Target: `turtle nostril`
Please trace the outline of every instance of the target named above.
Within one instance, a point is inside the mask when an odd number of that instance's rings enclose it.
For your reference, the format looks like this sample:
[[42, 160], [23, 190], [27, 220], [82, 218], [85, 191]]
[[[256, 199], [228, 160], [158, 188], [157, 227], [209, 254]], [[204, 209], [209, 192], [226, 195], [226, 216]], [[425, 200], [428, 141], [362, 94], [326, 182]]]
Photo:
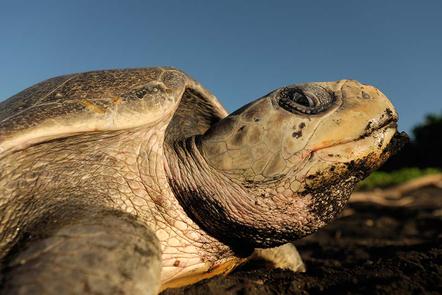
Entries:
[[367, 99], [371, 99], [371, 96], [366, 92], [362, 90], [362, 98]]

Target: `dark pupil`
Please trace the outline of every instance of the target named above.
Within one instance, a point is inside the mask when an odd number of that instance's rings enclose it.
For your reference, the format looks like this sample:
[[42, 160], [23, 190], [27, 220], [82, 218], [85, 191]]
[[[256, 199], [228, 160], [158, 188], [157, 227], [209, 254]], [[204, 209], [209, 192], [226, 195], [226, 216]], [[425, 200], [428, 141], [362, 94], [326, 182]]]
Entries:
[[296, 92], [295, 91], [293, 99], [294, 101], [295, 102], [306, 107], [308, 107], [310, 106], [310, 102], [309, 101], [304, 94], [303, 94]]
[[296, 87], [288, 88], [290, 87], [285, 88], [279, 93], [278, 100], [278, 104], [284, 109], [292, 113], [300, 113], [310, 115], [317, 114], [321, 112], [325, 111], [332, 105], [334, 101], [334, 97], [321, 87], [311, 86], [307, 85], [307, 95], [305, 94], [303, 89], [295, 88]]

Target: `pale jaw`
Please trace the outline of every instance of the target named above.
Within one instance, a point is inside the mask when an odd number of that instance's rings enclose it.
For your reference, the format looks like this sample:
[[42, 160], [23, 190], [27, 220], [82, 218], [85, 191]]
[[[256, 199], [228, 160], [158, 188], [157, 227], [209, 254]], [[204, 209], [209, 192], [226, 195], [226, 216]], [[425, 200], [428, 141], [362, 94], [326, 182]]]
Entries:
[[312, 200], [309, 212], [316, 217], [314, 222], [311, 223], [311, 230], [315, 230], [322, 227], [340, 213], [347, 203], [350, 196], [358, 182], [370, 174], [369, 173], [376, 169], [401, 147], [405, 140], [396, 132], [396, 123], [392, 122], [385, 125], [358, 139], [348, 141], [324, 147], [312, 152], [308, 162], [303, 168], [299, 180], [298, 194]]
[[[371, 132], [370, 134], [364, 135], [359, 138], [347, 140], [342, 142], [312, 150], [310, 162], [315, 163], [312, 165], [308, 165], [308, 170], [305, 175], [305, 179], [318, 172], [324, 173], [324, 171], [337, 172], [339, 171], [339, 167], [358, 164], [359, 165], [365, 164], [368, 173], [377, 168], [382, 164], [385, 157], [383, 154], [391, 144], [393, 137], [397, 134], [396, 123], [393, 122]], [[346, 165], [340, 165], [348, 163]]]

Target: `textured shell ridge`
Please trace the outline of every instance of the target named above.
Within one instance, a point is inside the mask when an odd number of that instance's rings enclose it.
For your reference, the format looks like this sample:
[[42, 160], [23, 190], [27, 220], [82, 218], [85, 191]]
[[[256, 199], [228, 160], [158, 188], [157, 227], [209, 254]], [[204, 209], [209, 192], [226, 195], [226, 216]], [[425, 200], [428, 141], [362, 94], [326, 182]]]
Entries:
[[[56, 77], [39, 83], [24, 90], [0, 103], [0, 152], [12, 149], [20, 149], [33, 144], [47, 140], [88, 132], [126, 129], [161, 121], [171, 115], [179, 102], [179, 97], [184, 88], [185, 76], [181, 75], [182, 79], [176, 86], [175, 92], [170, 92], [166, 95], [157, 91], [163, 83], [161, 79], [166, 70], [159, 68], [140, 69], [96, 71]], [[137, 97], [140, 92], [143, 96]]]
[[[116, 70], [93, 71], [55, 77], [36, 84], [0, 103], [0, 153], [10, 150], [24, 149], [28, 146], [49, 140], [66, 137], [88, 132], [121, 130], [145, 126], [153, 126], [172, 124], [169, 129], [168, 139], [180, 138], [203, 132], [214, 122], [226, 116], [227, 112], [213, 94], [181, 70], [171, 67], [153, 67]], [[190, 124], [190, 117], [194, 122]]]

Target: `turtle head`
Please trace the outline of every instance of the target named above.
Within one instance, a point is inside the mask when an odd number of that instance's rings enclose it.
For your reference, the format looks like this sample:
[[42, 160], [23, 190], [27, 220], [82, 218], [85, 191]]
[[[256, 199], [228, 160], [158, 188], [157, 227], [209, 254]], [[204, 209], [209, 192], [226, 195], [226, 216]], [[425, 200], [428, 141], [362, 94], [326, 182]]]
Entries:
[[220, 223], [227, 221], [235, 223], [226, 227], [232, 235], [239, 235], [238, 239], [246, 240], [256, 247], [274, 246], [309, 234], [326, 224], [342, 210], [356, 184], [371, 171], [379, 166], [395, 151], [403, 140], [397, 139], [406, 136], [397, 134], [397, 113], [390, 101], [377, 88], [351, 80], [333, 82], [292, 85], [278, 89], [236, 111], [214, 125], [203, 135], [197, 139], [197, 147], [208, 166], [229, 183], [228, 188], [219, 188], [230, 192], [218, 197], [214, 190], [206, 194], [214, 195], [209, 207], [222, 215]]

